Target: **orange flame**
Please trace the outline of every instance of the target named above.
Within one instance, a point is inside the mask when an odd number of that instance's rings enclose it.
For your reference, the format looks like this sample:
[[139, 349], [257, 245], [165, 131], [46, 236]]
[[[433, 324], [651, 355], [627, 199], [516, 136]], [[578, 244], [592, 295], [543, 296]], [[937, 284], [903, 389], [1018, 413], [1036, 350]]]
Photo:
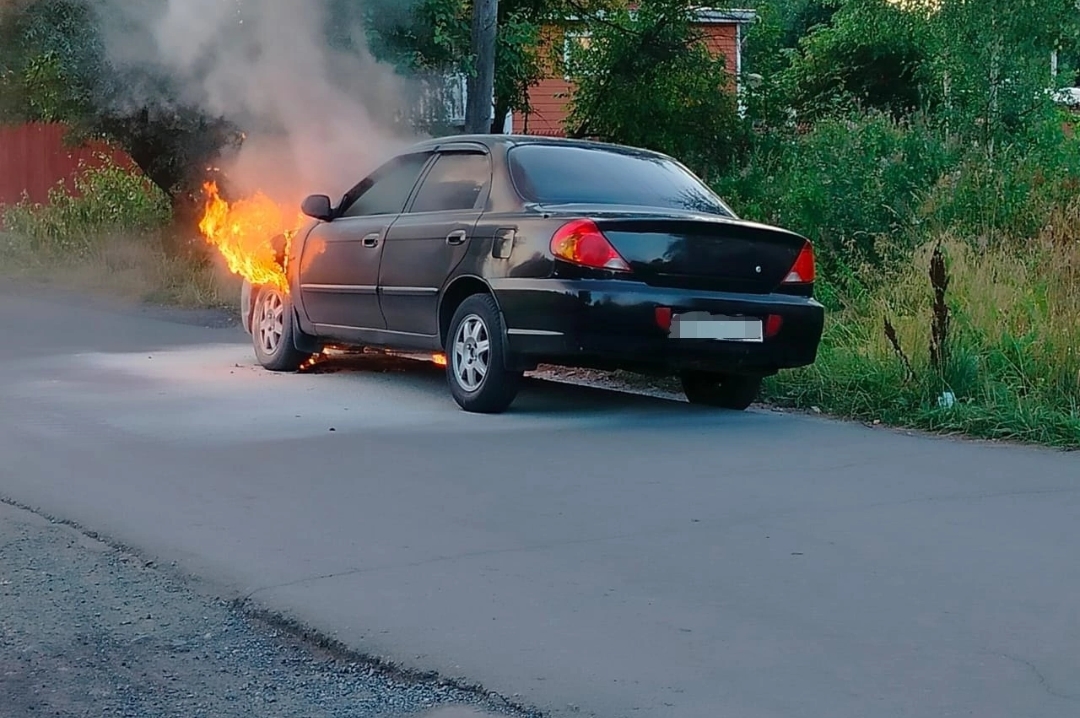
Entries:
[[205, 212], [199, 227], [205, 239], [219, 251], [226, 261], [230, 271], [254, 285], [273, 286], [285, 293], [289, 291], [286, 269], [278, 260], [278, 253], [273, 245], [273, 238], [284, 235], [286, 239], [285, 255], [288, 256], [288, 246], [303, 220], [302, 214], [296, 222], [289, 222], [283, 209], [261, 192], [232, 204], [222, 199], [216, 182], [207, 182], [203, 187], [207, 197]]
[[331, 350], [328, 346], [319, 353], [312, 356], [299, 367], [299, 371], [302, 372], [307, 370], [323, 362], [331, 356]]

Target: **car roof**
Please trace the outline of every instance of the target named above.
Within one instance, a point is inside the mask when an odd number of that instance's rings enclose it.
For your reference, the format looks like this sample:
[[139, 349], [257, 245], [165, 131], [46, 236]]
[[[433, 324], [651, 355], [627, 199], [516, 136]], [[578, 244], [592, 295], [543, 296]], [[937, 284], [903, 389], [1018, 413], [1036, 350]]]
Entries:
[[639, 148], [590, 140], [535, 135], [493, 134], [463, 134], [445, 136], [421, 141], [411, 146], [406, 152], [433, 150], [452, 144], [480, 144], [492, 150], [498, 147], [539, 146], [556, 146], [598, 150], [664, 159], [670, 159], [667, 155]]

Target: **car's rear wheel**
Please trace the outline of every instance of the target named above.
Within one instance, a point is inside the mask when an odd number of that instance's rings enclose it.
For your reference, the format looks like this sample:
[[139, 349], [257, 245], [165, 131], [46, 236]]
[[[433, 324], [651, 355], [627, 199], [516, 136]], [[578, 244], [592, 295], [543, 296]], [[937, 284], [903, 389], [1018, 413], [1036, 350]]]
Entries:
[[763, 377], [746, 375], [725, 375], [701, 372], [688, 372], [681, 376], [684, 393], [691, 404], [701, 405], [738, 411], [743, 411], [750, 407], [759, 395]]
[[291, 302], [288, 295], [273, 287], [263, 287], [257, 290], [254, 302], [254, 311], [251, 324], [253, 344], [258, 361], [266, 369], [278, 372], [295, 372], [312, 356], [297, 350], [294, 343], [295, 325]]
[[496, 303], [489, 294], [477, 294], [466, 299], [455, 312], [447, 339], [447, 375], [452, 395], [462, 409], [475, 413], [500, 413], [509, 408], [518, 393], [523, 373], [505, 370], [504, 342], [505, 329]]

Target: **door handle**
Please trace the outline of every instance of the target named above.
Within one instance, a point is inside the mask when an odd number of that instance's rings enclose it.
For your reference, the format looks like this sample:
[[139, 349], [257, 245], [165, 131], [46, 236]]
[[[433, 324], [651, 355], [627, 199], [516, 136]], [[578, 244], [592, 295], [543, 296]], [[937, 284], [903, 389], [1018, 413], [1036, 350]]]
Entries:
[[379, 244], [381, 238], [381, 234], [375, 233], [364, 237], [362, 241], [362, 245], [366, 248], [376, 248]]
[[463, 230], [458, 230], [448, 235], [446, 239], [447, 244], [454, 246], [463, 244], [467, 238], [467, 232]]

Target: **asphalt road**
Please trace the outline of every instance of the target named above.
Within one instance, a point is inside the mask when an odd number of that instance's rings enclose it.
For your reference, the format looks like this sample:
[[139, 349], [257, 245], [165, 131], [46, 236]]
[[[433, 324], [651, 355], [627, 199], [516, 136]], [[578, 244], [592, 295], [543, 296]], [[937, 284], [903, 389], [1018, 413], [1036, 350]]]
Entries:
[[0, 494], [92, 529], [178, 567], [206, 585], [301, 620], [365, 653], [476, 682], [559, 716], [698, 718], [873, 718], [897, 716], [1072, 717], [1080, 712], [1080, 456], [929, 438], [766, 411], [734, 414], [695, 409], [681, 403], [540, 383], [528, 387], [511, 413], [495, 418], [460, 413], [431, 367], [372, 362], [334, 373], [275, 377], [256, 368], [239, 329], [209, 329], [75, 301], [0, 294], [0, 363]]
[[378, 669], [346, 653], [320, 648], [258, 615], [191, 590], [181, 579], [134, 555], [23, 510], [0, 503], [0, 718], [423, 718], [530, 718], [526, 712], [509, 710], [504, 701], [475, 692]]

